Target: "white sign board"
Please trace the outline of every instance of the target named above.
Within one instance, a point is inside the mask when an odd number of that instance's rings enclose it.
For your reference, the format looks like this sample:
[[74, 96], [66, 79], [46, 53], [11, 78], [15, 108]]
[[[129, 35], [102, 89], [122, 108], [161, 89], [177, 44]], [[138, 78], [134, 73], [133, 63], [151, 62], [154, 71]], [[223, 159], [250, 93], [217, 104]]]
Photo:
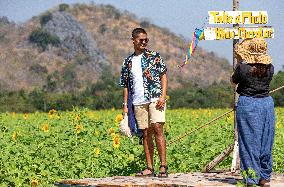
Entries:
[[261, 38], [259, 37], [266, 38], [274, 38], [274, 29], [271, 27], [260, 27], [240, 28], [219, 28], [215, 27], [217, 28], [205, 28], [204, 31], [204, 39], [207, 40], [214, 40], [233, 39], [237, 39], [256, 38]]
[[208, 11], [209, 19], [209, 24], [267, 24], [268, 22], [268, 16], [267, 11]]

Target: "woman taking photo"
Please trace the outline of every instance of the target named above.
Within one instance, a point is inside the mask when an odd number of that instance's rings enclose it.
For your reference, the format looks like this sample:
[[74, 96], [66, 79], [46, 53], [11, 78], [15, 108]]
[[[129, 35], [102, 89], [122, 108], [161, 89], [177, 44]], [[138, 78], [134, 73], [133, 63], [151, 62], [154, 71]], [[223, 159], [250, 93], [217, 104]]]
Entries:
[[269, 86], [273, 76], [274, 68], [271, 62], [273, 61], [267, 53], [267, 44], [263, 38], [255, 38], [253, 39], [246, 39], [236, 46], [235, 52], [239, 63], [238, 64], [231, 78], [231, 79], [234, 84], [238, 84], [237, 88], [237, 92], [240, 96], [238, 102], [236, 112], [238, 135], [241, 169], [247, 173], [244, 179], [247, 186], [251, 186], [255, 185], [266, 186], [266, 183], [269, 183], [272, 171], [272, 149], [274, 140], [275, 122], [274, 102], [271, 96], [269, 96]]

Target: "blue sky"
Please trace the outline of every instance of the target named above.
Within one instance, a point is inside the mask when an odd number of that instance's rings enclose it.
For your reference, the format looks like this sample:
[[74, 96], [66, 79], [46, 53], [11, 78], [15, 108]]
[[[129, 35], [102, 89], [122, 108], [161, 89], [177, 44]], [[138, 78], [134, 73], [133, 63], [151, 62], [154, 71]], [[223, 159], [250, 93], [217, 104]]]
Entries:
[[[77, 3], [86, 3], [93, 2], [96, 4], [111, 4], [121, 10], [127, 10], [135, 14], [140, 18], [146, 18], [156, 25], [167, 28], [172, 32], [183, 35], [185, 37], [191, 39], [194, 28], [200, 28], [204, 26], [208, 27], [212, 26], [207, 23], [206, 18], [209, 11], [218, 10], [222, 11], [225, 10], [227, 11], [232, 10], [232, 0], [203, 0], [199, 1], [195, 0], [139, 0], [88, 0], [0, 0], [0, 16], [6, 16], [10, 19], [18, 23], [22, 23], [35, 16], [61, 3], [66, 3], [70, 4]], [[280, 70], [284, 65], [284, 0], [240, 0], [240, 11], [267, 11], [268, 13], [269, 20], [267, 25], [271, 26], [275, 29], [274, 39], [266, 40], [268, 41], [269, 53], [272, 57], [276, 70]], [[203, 41], [199, 42], [199, 46], [209, 51], [212, 51], [221, 57], [225, 57], [232, 64], [232, 40], [227, 40], [225, 41]]]

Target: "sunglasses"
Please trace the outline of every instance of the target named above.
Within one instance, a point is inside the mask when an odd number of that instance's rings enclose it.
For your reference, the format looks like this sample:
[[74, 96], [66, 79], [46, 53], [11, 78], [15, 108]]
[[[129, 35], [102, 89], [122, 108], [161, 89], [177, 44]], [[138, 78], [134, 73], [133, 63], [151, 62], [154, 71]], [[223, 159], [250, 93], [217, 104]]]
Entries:
[[145, 39], [141, 39], [137, 40], [140, 42], [138, 43], [144, 43], [142, 42], [148, 43], [149, 41], [149, 39], [147, 38]]

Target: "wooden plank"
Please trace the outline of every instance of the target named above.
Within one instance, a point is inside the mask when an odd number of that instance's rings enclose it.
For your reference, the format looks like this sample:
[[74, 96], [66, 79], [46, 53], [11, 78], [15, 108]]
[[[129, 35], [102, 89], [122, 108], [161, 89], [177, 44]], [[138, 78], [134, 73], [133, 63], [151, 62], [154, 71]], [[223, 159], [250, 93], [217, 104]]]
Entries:
[[234, 145], [235, 144], [232, 144], [226, 148], [223, 152], [216, 157], [208, 164], [203, 168], [202, 172], [208, 172], [213, 169], [213, 168], [221, 162], [233, 151]]

